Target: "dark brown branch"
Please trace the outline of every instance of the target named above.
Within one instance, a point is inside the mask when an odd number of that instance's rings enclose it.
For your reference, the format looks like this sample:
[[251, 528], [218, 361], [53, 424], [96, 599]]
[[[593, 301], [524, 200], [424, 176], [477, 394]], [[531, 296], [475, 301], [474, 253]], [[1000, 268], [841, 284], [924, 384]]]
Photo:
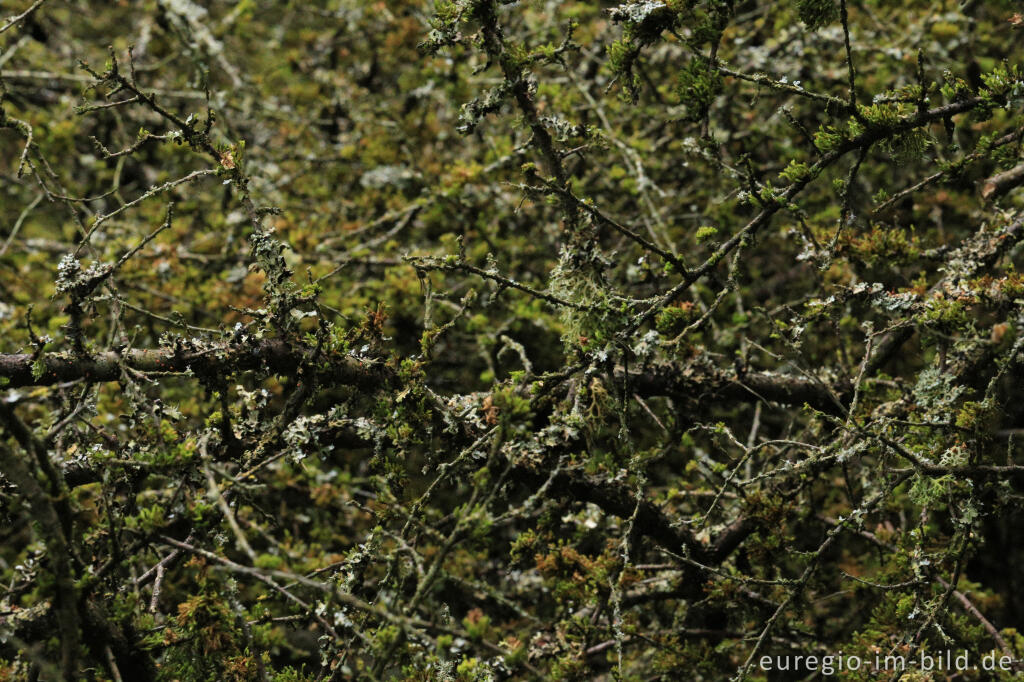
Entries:
[[[763, 399], [783, 404], [800, 406], [806, 404], [819, 411], [838, 416], [843, 414], [843, 399], [849, 391], [849, 387], [839, 386], [834, 390], [826, 384], [791, 375], [762, 372], [739, 375], [732, 371], [687, 367], [679, 368], [665, 365], [628, 376], [630, 388], [642, 396], [668, 396], [689, 400], [711, 398], [721, 401], [754, 402]], [[616, 375], [616, 381], [622, 381], [622, 375], [620, 371]]]
[[982, 198], [986, 200], [991, 200], [999, 197], [1024, 183], [1024, 163], [1011, 169], [992, 176], [985, 180], [982, 186], [981, 193]]

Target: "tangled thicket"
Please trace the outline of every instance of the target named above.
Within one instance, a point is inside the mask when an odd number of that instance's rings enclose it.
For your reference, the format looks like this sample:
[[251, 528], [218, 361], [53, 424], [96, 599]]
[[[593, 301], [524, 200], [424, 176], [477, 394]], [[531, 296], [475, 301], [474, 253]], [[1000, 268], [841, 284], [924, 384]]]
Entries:
[[[1024, 550], [1020, 545], [1024, 402], [1024, 250], [1022, 18], [1010, 0], [814, 0], [516, 1], [23, 0], [6, 3], [0, 36], [0, 680], [796, 679], [760, 666], [762, 656], [906, 656], [949, 650], [995, 653], [1013, 663], [1000, 673], [969, 671], [960, 679], [1012, 679], [1024, 654]], [[912, 668], [882, 679], [932, 679]], [[841, 679], [879, 679], [867, 665]]]

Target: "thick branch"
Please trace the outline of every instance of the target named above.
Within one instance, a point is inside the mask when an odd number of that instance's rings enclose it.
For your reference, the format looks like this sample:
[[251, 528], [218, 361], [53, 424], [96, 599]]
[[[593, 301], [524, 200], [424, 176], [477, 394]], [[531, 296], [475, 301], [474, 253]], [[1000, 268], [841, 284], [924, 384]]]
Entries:
[[[291, 345], [281, 340], [266, 340], [250, 343], [227, 344], [201, 349], [135, 349], [120, 353], [112, 351], [80, 356], [69, 353], [45, 354], [36, 362], [30, 354], [0, 355], [0, 383], [5, 387], [48, 385], [79, 380], [94, 382], [120, 381], [124, 369], [157, 374], [182, 374], [190, 371], [198, 375], [214, 376], [236, 371], [265, 370], [277, 373], [290, 373], [298, 368], [309, 348]], [[382, 365], [350, 356], [338, 356], [322, 369], [323, 374], [341, 383], [370, 390], [389, 385], [392, 375]]]
[[1024, 184], [1024, 163], [1011, 169], [992, 176], [984, 181], [981, 191], [982, 198], [987, 200], [994, 199], [1023, 184]]
[[[678, 368], [666, 365], [628, 375], [630, 389], [643, 396], [668, 396], [689, 400], [700, 398], [713, 398], [718, 401], [755, 402], [762, 399], [783, 404], [800, 406], [806, 404], [819, 411], [838, 416], [844, 413], [842, 399], [848, 392], [848, 387], [839, 387], [838, 393], [826, 384], [795, 376], [765, 372], [750, 373], [739, 376], [735, 373], [713, 369]], [[621, 382], [624, 378], [621, 371], [616, 373], [616, 381]]]
[[[182, 374], [190, 371], [196, 375], [213, 376], [237, 371], [262, 370], [283, 374], [295, 372], [309, 349], [277, 340], [267, 340], [248, 344], [226, 344], [199, 350], [153, 349], [136, 349], [120, 353], [110, 351], [83, 356], [67, 353], [45, 354], [37, 363], [30, 354], [0, 354], [0, 385], [9, 388], [54, 384], [80, 380], [95, 382], [120, 381], [124, 368], [150, 374]], [[633, 391], [645, 396], [660, 395], [691, 399], [700, 396], [713, 396], [720, 400], [750, 402], [762, 399], [790, 405], [807, 405], [830, 414], [839, 414], [841, 407], [829, 386], [794, 376], [764, 372], [741, 375], [712, 368], [680, 368], [664, 365], [629, 375], [628, 380]], [[366, 390], [378, 390], [396, 382], [393, 374], [382, 364], [349, 356], [339, 356], [320, 369], [319, 374], [328, 380]], [[616, 381], [623, 380], [622, 373], [617, 372]]]

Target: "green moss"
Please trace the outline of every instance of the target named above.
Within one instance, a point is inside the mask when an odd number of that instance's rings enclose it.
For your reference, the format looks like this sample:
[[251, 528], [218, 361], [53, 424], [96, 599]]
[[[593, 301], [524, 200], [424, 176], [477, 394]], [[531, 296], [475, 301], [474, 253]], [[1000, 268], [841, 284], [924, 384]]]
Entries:
[[714, 237], [718, 233], [718, 229], [712, 226], [701, 226], [695, 234], [695, 238], [699, 244], [700, 243], [708, 240]]
[[699, 317], [699, 312], [693, 302], [684, 302], [679, 304], [667, 307], [660, 312], [656, 319], [656, 328], [662, 335], [671, 337], [678, 334]]
[[694, 121], [702, 120], [707, 114], [716, 97], [724, 90], [724, 80], [722, 76], [704, 56], [696, 55], [677, 73], [676, 93], [679, 100], [686, 108], [685, 120]]

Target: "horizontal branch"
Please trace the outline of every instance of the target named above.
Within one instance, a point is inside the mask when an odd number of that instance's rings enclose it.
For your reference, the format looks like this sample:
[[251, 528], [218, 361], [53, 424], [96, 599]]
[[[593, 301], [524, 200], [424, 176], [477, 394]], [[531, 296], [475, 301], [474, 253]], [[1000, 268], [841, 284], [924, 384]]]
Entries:
[[1024, 163], [1011, 169], [992, 176], [985, 180], [982, 186], [981, 193], [982, 198], [989, 200], [993, 200], [1015, 188], [1024, 184]]
[[[48, 385], [81, 380], [92, 382], [121, 381], [125, 369], [148, 374], [193, 374], [201, 376], [218, 376], [235, 371], [264, 370], [276, 373], [295, 373], [306, 360], [309, 348], [290, 344], [281, 340], [263, 340], [252, 342], [229, 343], [203, 348], [183, 349], [179, 348], [135, 349], [122, 352], [108, 351], [94, 354], [76, 355], [71, 352], [44, 354], [37, 359], [29, 354], [0, 354], [0, 386], [9, 388]], [[382, 364], [349, 356], [337, 356], [318, 366], [318, 372], [345, 384], [367, 389], [378, 389], [392, 382], [392, 374]]]
[[[749, 373], [738, 375], [734, 372], [719, 370], [715, 368], [678, 368], [667, 365], [628, 375], [629, 389], [643, 396], [667, 396], [692, 401], [697, 399], [739, 402], [754, 402], [761, 400], [799, 406], [806, 404], [819, 411], [836, 416], [844, 415], [844, 405], [842, 401], [848, 392], [848, 387], [839, 387], [838, 392], [827, 384], [796, 376], [766, 372]], [[616, 381], [622, 382], [623, 376], [620, 370], [616, 375]]]
[[[311, 349], [279, 340], [264, 340], [256, 342], [229, 343], [185, 350], [172, 348], [136, 349], [120, 352], [112, 351], [83, 355], [68, 352], [45, 354], [36, 359], [30, 354], [0, 354], [0, 388], [52, 385], [81, 380], [92, 382], [120, 381], [125, 369], [152, 375], [194, 374], [198, 376], [221, 376], [230, 372], [258, 370], [284, 374], [296, 373]], [[667, 396], [689, 399], [713, 397], [720, 400], [750, 402], [762, 399], [789, 405], [807, 405], [830, 414], [839, 414], [842, 407], [832, 389], [825, 384], [794, 376], [765, 372], [742, 374], [712, 368], [661, 366], [629, 374], [630, 389], [644, 396]], [[351, 356], [336, 356], [318, 365], [317, 373], [339, 384], [371, 390], [395, 384], [395, 376], [383, 364]], [[616, 374], [616, 382], [623, 379], [621, 371]]]

